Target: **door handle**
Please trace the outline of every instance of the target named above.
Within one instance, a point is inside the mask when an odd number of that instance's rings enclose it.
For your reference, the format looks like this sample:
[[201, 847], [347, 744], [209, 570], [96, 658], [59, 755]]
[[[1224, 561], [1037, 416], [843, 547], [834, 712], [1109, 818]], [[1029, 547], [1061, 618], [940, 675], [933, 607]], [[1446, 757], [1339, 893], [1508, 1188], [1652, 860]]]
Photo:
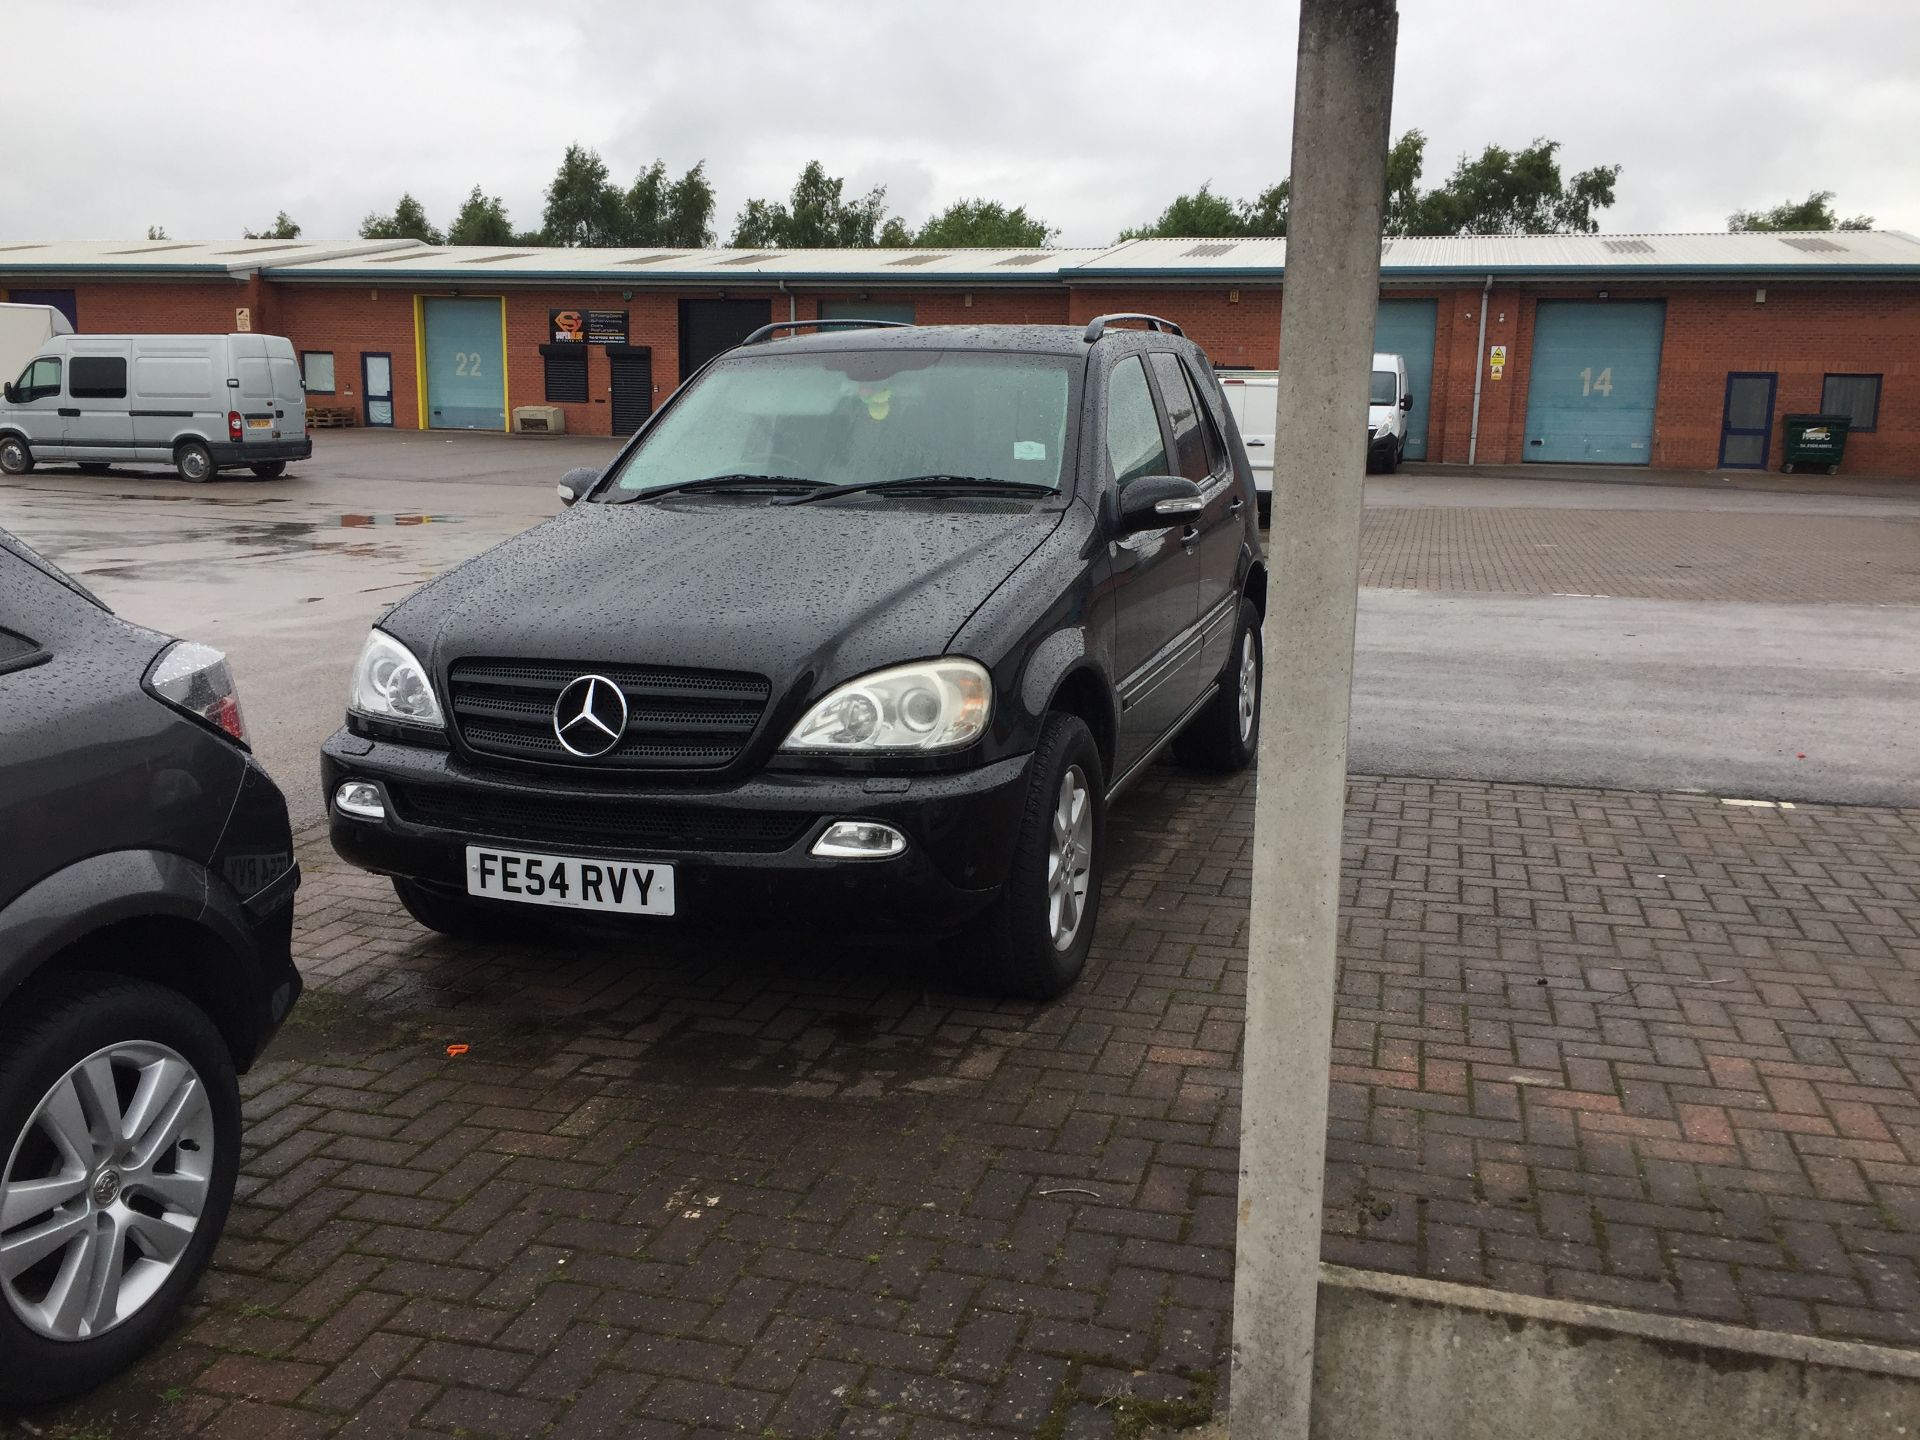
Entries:
[[75, 418], [79, 417], [83, 412], [78, 408], [68, 408], [62, 407], [57, 410], [58, 416], [62, 417]]
[[1261, 439], [1245, 439], [1244, 442], [1249, 448], [1265, 447], [1268, 442]]
[[1189, 526], [1182, 532], [1181, 539], [1183, 546], [1190, 549], [1200, 539], [1200, 532], [1197, 526]]
[[1242, 497], [1236, 495], [1231, 501], [1228, 508], [1230, 514], [1236, 514], [1240, 513], [1244, 506], [1244, 501]]

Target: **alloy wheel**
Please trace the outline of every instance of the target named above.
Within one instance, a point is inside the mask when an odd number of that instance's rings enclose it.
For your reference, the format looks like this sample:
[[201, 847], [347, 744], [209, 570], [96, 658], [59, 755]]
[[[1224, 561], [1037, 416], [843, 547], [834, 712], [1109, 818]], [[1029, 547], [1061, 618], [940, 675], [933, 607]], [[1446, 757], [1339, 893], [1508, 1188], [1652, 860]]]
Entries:
[[1093, 861], [1092, 796], [1086, 777], [1077, 765], [1069, 766], [1061, 781], [1052, 818], [1048, 860], [1047, 882], [1050, 925], [1054, 947], [1061, 951], [1071, 947], [1084, 917]]
[[1238, 714], [1240, 738], [1243, 744], [1252, 738], [1258, 701], [1259, 667], [1254, 635], [1249, 631], [1243, 634], [1238, 685]]
[[172, 1048], [154, 1042], [129, 1041], [102, 1048], [73, 1066], [47, 1092], [18, 1135], [0, 1180], [0, 1289], [15, 1314], [36, 1334], [58, 1341], [87, 1341], [128, 1319], [152, 1299], [181, 1263], [211, 1197], [215, 1142], [214, 1113], [205, 1085], [191, 1064]]

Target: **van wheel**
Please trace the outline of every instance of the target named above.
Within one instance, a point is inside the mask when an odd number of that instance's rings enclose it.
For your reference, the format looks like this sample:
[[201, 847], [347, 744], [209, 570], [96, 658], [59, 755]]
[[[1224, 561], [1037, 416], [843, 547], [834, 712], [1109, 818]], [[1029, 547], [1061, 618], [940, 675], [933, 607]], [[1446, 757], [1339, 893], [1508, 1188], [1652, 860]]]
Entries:
[[252, 464], [249, 468], [255, 476], [264, 479], [276, 479], [284, 475], [287, 467], [287, 462], [283, 460]]
[[1057, 713], [1047, 716], [1030, 765], [1027, 793], [1007, 881], [992, 908], [952, 945], [952, 958], [962, 980], [999, 996], [1046, 1001], [1064, 993], [1080, 975], [1092, 943], [1098, 916], [1104, 861], [1105, 778], [1099, 751], [1085, 723], [1075, 716]]
[[20, 475], [32, 472], [35, 460], [26, 442], [14, 436], [0, 437], [0, 473]]
[[1392, 450], [1385, 468], [1388, 473], [1396, 473], [1404, 457], [1402, 444], [1396, 443]]
[[1177, 758], [1190, 766], [1220, 773], [1236, 773], [1252, 765], [1257, 758], [1264, 662], [1260, 614], [1251, 601], [1243, 598], [1232, 652], [1213, 700], [1191, 720], [1172, 745]]
[[123, 1369], [164, 1335], [214, 1250], [230, 1207], [239, 1153], [240, 1103], [232, 1057], [210, 1018], [181, 994], [158, 984], [78, 971], [39, 987], [0, 1028], [0, 1256], [0, 1406], [39, 1405], [89, 1389]]
[[181, 479], [191, 482], [200, 483], [210, 480], [215, 472], [212, 457], [207, 447], [199, 442], [191, 442], [178, 447], [174, 458], [176, 469]]

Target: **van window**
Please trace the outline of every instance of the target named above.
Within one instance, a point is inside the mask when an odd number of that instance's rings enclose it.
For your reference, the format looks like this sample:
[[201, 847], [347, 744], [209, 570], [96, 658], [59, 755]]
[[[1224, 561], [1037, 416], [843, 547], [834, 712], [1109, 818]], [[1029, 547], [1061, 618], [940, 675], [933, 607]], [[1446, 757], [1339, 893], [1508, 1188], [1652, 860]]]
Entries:
[[242, 397], [248, 400], [271, 401], [273, 394], [271, 371], [265, 358], [242, 358], [236, 362], [236, 373], [240, 383], [239, 389]]
[[69, 394], [75, 398], [126, 398], [127, 360], [119, 356], [74, 356], [71, 361], [69, 380]]
[[22, 403], [58, 395], [61, 387], [61, 363], [58, 358], [42, 357], [30, 362], [22, 374], [17, 386], [17, 392]]
[[1369, 398], [1369, 405], [1396, 405], [1399, 398], [1396, 372], [1389, 370], [1374, 370], [1371, 375], [1371, 382]]
[[302, 360], [304, 367], [304, 385], [307, 392], [317, 394], [335, 394], [335, 364], [333, 352], [302, 352]]
[[135, 392], [145, 398], [178, 398], [207, 399], [212, 391], [211, 361], [204, 357], [172, 357], [136, 356], [134, 364]]

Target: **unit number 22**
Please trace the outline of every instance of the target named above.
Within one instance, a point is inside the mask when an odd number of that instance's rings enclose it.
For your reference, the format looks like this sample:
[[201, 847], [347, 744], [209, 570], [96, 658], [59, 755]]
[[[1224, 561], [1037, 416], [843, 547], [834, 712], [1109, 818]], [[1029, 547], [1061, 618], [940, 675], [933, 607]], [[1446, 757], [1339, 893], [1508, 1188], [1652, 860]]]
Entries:
[[1611, 396], [1613, 385], [1611, 374], [1611, 367], [1601, 369], [1596, 376], [1591, 368], [1583, 369], [1580, 373], [1583, 386], [1583, 396], [1589, 396], [1595, 392], [1605, 396]]
[[481, 377], [482, 352], [455, 352], [456, 368], [455, 375], [462, 377]]

